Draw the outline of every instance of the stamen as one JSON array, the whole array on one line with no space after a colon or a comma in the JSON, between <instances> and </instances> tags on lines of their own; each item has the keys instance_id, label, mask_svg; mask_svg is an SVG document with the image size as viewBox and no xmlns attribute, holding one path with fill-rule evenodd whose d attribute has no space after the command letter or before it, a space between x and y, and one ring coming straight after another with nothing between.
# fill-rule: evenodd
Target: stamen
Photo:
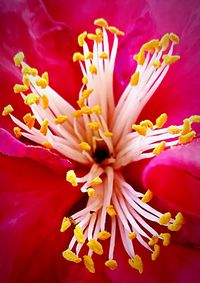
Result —
<instances>
[{"instance_id":1,"label":"stamen","mask_svg":"<svg viewBox=\"0 0 200 283\"><path fill-rule=\"evenodd\" d=\"M70 182L74 187L78 185L77 182L76 175L74 171L73 170L69 170L66 175L66 181Z\"/></svg>"},{"instance_id":2,"label":"stamen","mask_svg":"<svg viewBox=\"0 0 200 283\"><path fill-rule=\"evenodd\" d=\"M15 84L14 89L13 87L14 93L26 92L28 89L29 88L25 85Z\"/></svg>"},{"instance_id":3,"label":"stamen","mask_svg":"<svg viewBox=\"0 0 200 283\"><path fill-rule=\"evenodd\" d=\"M74 230L74 234L78 243L83 244L84 244L85 240L82 228L78 225L77 224Z\"/></svg>"},{"instance_id":4,"label":"stamen","mask_svg":"<svg viewBox=\"0 0 200 283\"><path fill-rule=\"evenodd\" d=\"M21 130L19 127L14 127L13 130L14 133L16 138L19 139L21 136L22 135Z\"/></svg>"},{"instance_id":5,"label":"stamen","mask_svg":"<svg viewBox=\"0 0 200 283\"><path fill-rule=\"evenodd\" d=\"M117 261L112 259L109 259L111 260L107 260L105 263L105 266L109 268L111 270L115 270L116 269L118 265L117 266Z\"/></svg>"},{"instance_id":6,"label":"stamen","mask_svg":"<svg viewBox=\"0 0 200 283\"><path fill-rule=\"evenodd\" d=\"M158 257L160 252L160 246L156 244L154 246L154 250L151 256L151 258L154 262Z\"/></svg>"},{"instance_id":7,"label":"stamen","mask_svg":"<svg viewBox=\"0 0 200 283\"><path fill-rule=\"evenodd\" d=\"M95 239L91 239L87 244L88 247L97 254L100 255L104 254L103 253L103 248L101 244L96 240Z\"/></svg>"},{"instance_id":8,"label":"stamen","mask_svg":"<svg viewBox=\"0 0 200 283\"><path fill-rule=\"evenodd\" d=\"M83 256L84 264L88 270L89 272L94 273L95 273L94 261L93 261L92 257L88 255L85 255Z\"/></svg>"},{"instance_id":9,"label":"stamen","mask_svg":"<svg viewBox=\"0 0 200 283\"><path fill-rule=\"evenodd\" d=\"M119 36L125 35L118 27L110 26L102 17L93 21L97 27L94 33L89 33L85 31L78 36L78 45L84 50L73 54L73 62L79 62L82 73L81 87L77 99L78 110L74 108L57 94L49 85L49 77L46 71L39 77L37 69L31 67L24 62L24 55L21 51L13 58L16 66L21 66L22 78L22 84L16 84L13 89L15 93L20 93L25 104L29 106L32 112L25 115L22 122L12 115L13 109L11 105L6 106L2 112L3 116L9 115L17 126L12 129L17 139L22 136L43 147L54 150L69 159L79 163L78 167L84 166L88 172L83 176L77 178L74 170L69 170L66 174L66 181L76 188L81 183L80 190L89 198L86 207L68 217L64 216L60 230L62 232L73 226L73 236L63 256L66 260L77 263L82 261L89 272L95 273L94 261L92 257L93 252L101 256L104 251L102 241L107 240L109 247L105 266L112 270L117 269L117 262L114 258L116 242L117 226L125 250L129 258L128 262L131 267L143 273L143 263L141 257L135 253L135 241L151 252L152 261L156 260L160 252L159 239L164 246L169 246L171 233L159 233L151 226L152 222L170 231L179 231L184 223L183 215L179 212L173 220L171 212L161 213L147 203L154 197L149 189L144 193L139 192L126 182L121 172L121 168L133 162L148 158L153 158L167 148L190 142L195 138L196 134L192 129L192 123L200 123L200 115L194 115L184 120L183 125L164 127L167 120L167 114L163 113L156 120L155 126L148 118L136 124L141 111L154 93L171 67L170 65L181 58L177 55L173 55L174 46L179 43L179 37L172 33L166 34L160 39L154 39L144 44L134 58L137 62L137 66L116 106L114 102L113 79ZM91 40L92 48L88 46L88 39ZM84 255L85 248L89 248L88 254ZM35 120L40 127L34 127ZM26 90L30 93L25 95Z\"/></svg>"},{"instance_id":10,"label":"stamen","mask_svg":"<svg viewBox=\"0 0 200 283\"><path fill-rule=\"evenodd\" d=\"M24 53L22 52L20 52L16 54L13 59L15 64L15 66L20 66L22 62L24 59Z\"/></svg>"},{"instance_id":11,"label":"stamen","mask_svg":"<svg viewBox=\"0 0 200 283\"><path fill-rule=\"evenodd\" d=\"M143 263L141 257L139 255L135 255L133 259L129 259L128 262L131 267L137 270L138 270L138 271L141 275L143 272Z\"/></svg>"},{"instance_id":12,"label":"stamen","mask_svg":"<svg viewBox=\"0 0 200 283\"><path fill-rule=\"evenodd\" d=\"M110 238L111 234L108 232L104 230L104 231L99 232L98 235L98 239L102 240L106 240L106 239Z\"/></svg>"},{"instance_id":13,"label":"stamen","mask_svg":"<svg viewBox=\"0 0 200 283\"><path fill-rule=\"evenodd\" d=\"M5 107L4 108L3 113L2 111L2 116L6 116L14 111L14 110L11 104L10 104Z\"/></svg>"},{"instance_id":14,"label":"stamen","mask_svg":"<svg viewBox=\"0 0 200 283\"><path fill-rule=\"evenodd\" d=\"M71 226L71 222L69 218L68 217L64 217L62 223L60 231L63 232L64 232Z\"/></svg>"},{"instance_id":15,"label":"stamen","mask_svg":"<svg viewBox=\"0 0 200 283\"><path fill-rule=\"evenodd\" d=\"M82 260L82 259L78 257L75 253L68 249L66 250L62 253L64 258L69 261L76 263L80 263Z\"/></svg>"}]
</instances>

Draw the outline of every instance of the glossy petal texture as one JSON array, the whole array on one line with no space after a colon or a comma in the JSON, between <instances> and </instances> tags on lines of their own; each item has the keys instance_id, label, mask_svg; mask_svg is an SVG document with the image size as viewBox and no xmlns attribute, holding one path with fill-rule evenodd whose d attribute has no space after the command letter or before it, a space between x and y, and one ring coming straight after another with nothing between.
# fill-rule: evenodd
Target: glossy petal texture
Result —
<instances>
[{"instance_id":1,"label":"glossy petal texture","mask_svg":"<svg viewBox=\"0 0 200 283\"><path fill-rule=\"evenodd\" d=\"M42 149L25 148L19 141L15 141L2 130L1 152L24 158L0 157L0 177L1 181L0 198L0 242L1 246L0 273L1 282L9 283L18 282L22 283L89 282L148 282L152 283L169 282L198 282L200 255L198 248L200 231L199 226L200 213L198 204L199 194L199 162L190 152L199 152L199 144L192 144L174 151L168 151L151 161L144 174L144 184L150 187L158 197L160 205L188 212L188 223L185 227L178 244L174 243L163 250L157 262L152 262L144 256L145 270L142 276L130 269L120 243L118 245L118 259L119 268L114 272L108 271L95 257L98 272L96 276L89 274L83 266L69 264L63 260L61 253L67 242L67 234L60 234L59 229L62 217L67 213L67 208L72 208L82 195L77 188L67 187L62 169L66 161L48 153ZM167 32L177 32L181 38L181 45L176 49L183 59L169 73L159 89L141 114L140 118L155 119L161 112L167 112L169 116L169 123L181 123L182 119L198 112L200 108L198 96L200 89L199 73L200 39L199 34L200 22L199 1L171 1L134 1L130 0L118 1L96 1L91 5L91 1L49 1L9 0L0 2L0 37L1 43L0 77L1 95L0 110L8 103L12 103L19 116L28 111L12 92L12 87L19 79L19 74L13 65L12 56L21 49L25 53L28 63L38 68L40 72L49 71L51 86L70 102L75 103L80 83L80 72L78 66L71 61L72 53L77 50L76 36L86 28L90 28L95 17L104 17L112 24L126 31L126 37L121 39L115 72L115 89L117 98L129 79L135 65L132 57L144 42ZM0 125L11 131L13 126L8 117L0 120ZM42 164L51 161L47 165L60 174L59 175L38 162L32 161L28 158L38 159ZM134 184L131 167L129 167L129 181ZM185 159L190 162L184 164ZM173 190L167 190L173 186Z\"/></svg>"},{"instance_id":2,"label":"glossy petal texture","mask_svg":"<svg viewBox=\"0 0 200 283\"><path fill-rule=\"evenodd\" d=\"M144 171L143 177L144 181L144 185L154 192L158 196L170 205L175 209L185 212L200 216L200 179L199 181L200 173L200 162L199 158L200 148L200 141L197 140L192 143L185 146L180 146L175 149L166 151L161 154L156 158L151 161Z\"/></svg>"},{"instance_id":3,"label":"glossy petal texture","mask_svg":"<svg viewBox=\"0 0 200 283\"><path fill-rule=\"evenodd\" d=\"M30 146L32 145L27 146L23 143L18 140L6 131L2 129L0 129L0 137L1 141L0 146L0 153L1 153L8 156L24 158L25 157L30 158L34 160L37 160L47 166L58 172L66 172L66 170L73 167L72 163L65 159L60 157L59 155L39 146Z\"/></svg>"}]
</instances>

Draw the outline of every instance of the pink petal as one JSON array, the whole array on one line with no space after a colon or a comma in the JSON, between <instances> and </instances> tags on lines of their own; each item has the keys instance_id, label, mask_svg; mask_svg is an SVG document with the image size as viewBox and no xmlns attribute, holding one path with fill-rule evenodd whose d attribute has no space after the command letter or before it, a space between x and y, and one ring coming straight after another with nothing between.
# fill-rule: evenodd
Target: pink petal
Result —
<instances>
[{"instance_id":1,"label":"pink petal","mask_svg":"<svg viewBox=\"0 0 200 283\"><path fill-rule=\"evenodd\" d=\"M0 153L10 156L15 157L19 157L23 158L27 157L40 162L51 168L55 171L60 172L58 173L64 172L68 169L73 167L73 164L68 160L64 158L63 158L59 155L39 146L28 146L18 140L6 131L5 130L0 128Z\"/></svg>"},{"instance_id":2,"label":"pink petal","mask_svg":"<svg viewBox=\"0 0 200 283\"><path fill-rule=\"evenodd\" d=\"M56 174L46 167L28 159L19 158L11 158L2 156L0 160L0 177L1 181L0 196L0 243L1 255L0 266L1 270L0 275L0 281L6 283L17 282L42 283L46 282L51 283L58 282L62 283L69 282L75 282L92 283L94 279L94 275L90 274L86 269L83 264L77 265L70 263L63 259L62 255L62 251L66 249L70 239L73 233L72 229L64 233L59 232L62 219L64 215L68 216L71 213L67 212L73 207L76 209L77 200L83 195L78 188L74 188L67 184L64 177ZM97 283L104 282L113 282L103 273L99 273L95 278Z\"/></svg>"},{"instance_id":3,"label":"pink petal","mask_svg":"<svg viewBox=\"0 0 200 283\"><path fill-rule=\"evenodd\" d=\"M190 144L183 146L179 146L172 150L168 150L162 153L157 157L152 160L144 170L143 179L144 186L149 189L153 191L155 195L164 200L170 206L176 209L198 216L200 216L200 209L199 205L200 199L200 184L199 180L200 174L200 163L199 159L200 145L200 141L196 140Z\"/></svg>"},{"instance_id":4,"label":"pink petal","mask_svg":"<svg viewBox=\"0 0 200 283\"><path fill-rule=\"evenodd\" d=\"M178 282L182 283L186 283L191 280L191 282L198 283L198 276L200 265L200 254L199 250L194 247L188 247L183 245L179 245L175 243L171 243L168 247L161 247L160 254L156 262L151 261L150 254L146 250L142 250L136 249L136 253L140 255L143 261L144 266L144 270L143 274L140 274L136 271L132 269L128 264L128 258L125 254L121 249L121 245L117 242L118 251L121 252L116 254L116 258L120 267L113 272L104 269L104 272L112 278L112 282L118 283L122 282L153 283L174 283Z\"/></svg>"}]
</instances>

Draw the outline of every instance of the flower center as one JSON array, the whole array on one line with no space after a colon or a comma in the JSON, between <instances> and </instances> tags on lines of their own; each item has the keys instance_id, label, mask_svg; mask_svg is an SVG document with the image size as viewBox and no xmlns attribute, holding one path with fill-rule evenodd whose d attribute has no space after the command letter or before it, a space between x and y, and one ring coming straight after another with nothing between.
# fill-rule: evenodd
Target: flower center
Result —
<instances>
[{"instance_id":1,"label":"flower center","mask_svg":"<svg viewBox=\"0 0 200 283\"><path fill-rule=\"evenodd\" d=\"M111 26L103 19L97 19L94 23L97 27L94 33L83 32L78 37L78 45L83 49L83 53L77 52L73 54L73 62L79 62L83 75L82 84L77 102L79 109L75 109L54 91L49 85L49 79L47 71L40 76L37 70L27 65L24 61L24 55L21 51L14 58L15 66L22 66L23 84L15 84L14 93L20 93L25 103L32 110L23 117L23 122L11 114L14 110L11 105L5 106L2 116L9 115L17 126L13 128L16 138L24 137L50 150L52 148L59 153L89 169L85 176L77 177L74 170L69 170L66 174L66 180L76 187L81 183L80 190L88 195L88 202L85 208L71 215L64 216L60 232L73 228L73 236L67 248L63 253L63 258L76 263L83 261L87 269L91 272L95 272L93 254L102 255L104 252L103 241L108 240L110 244L106 252L107 258L105 265L112 270L116 269L115 251L116 231L119 229L122 242L125 250L129 257L128 263L141 274L143 270L142 258L135 251L135 241L137 241L144 247L151 252L151 259L156 260L160 251L160 242L164 247L170 244L170 233L166 232L159 233L151 226L152 222L162 226L165 230L174 231L180 230L184 222L183 217L180 212L173 218L170 212L161 213L148 204L154 194L148 189L145 194L137 191L124 179L120 169L130 163L140 160L154 157L167 148L191 142L196 134L192 129L192 123L200 121L200 116L194 115L184 120L182 125L165 127L167 120L167 114L163 113L154 121L146 120L138 122L138 116L145 105L152 96L168 72L170 65L181 58L173 53L174 47L179 41L178 36L172 33L166 34L159 40L155 39L145 43L134 57L137 63L137 67L121 97L115 106L113 90L113 73L118 44L118 37L125 34L115 27ZM84 256L82 247L87 247L88 253ZM92 42L93 47L90 51L88 41ZM109 44L113 36L113 45ZM39 124L39 128L35 125L35 121ZM31 93L27 93L30 89Z\"/></svg>"},{"instance_id":2,"label":"flower center","mask_svg":"<svg viewBox=\"0 0 200 283\"><path fill-rule=\"evenodd\" d=\"M104 144L103 144L99 146L95 149L94 155L93 153L93 158L97 164L98 163L101 164L102 162L110 157L110 154L108 149L106 145Z\"/></svg>"}]
</instances>

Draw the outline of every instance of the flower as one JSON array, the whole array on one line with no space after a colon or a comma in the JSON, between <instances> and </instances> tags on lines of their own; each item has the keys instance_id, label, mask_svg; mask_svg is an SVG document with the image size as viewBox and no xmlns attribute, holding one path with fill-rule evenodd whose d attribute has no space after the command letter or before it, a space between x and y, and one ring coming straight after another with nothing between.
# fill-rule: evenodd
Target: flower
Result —
<instances>
[{"instance_id":1,"label":"flower","mask_svg":"<svg viewBox=\"0 0 200 283\"><path fill-rule=\"evenodd\" d=\"M139 256L134 256L133 248L130 244L130 240L136 236L140 243L147 247L141 236L144 236L144 231L138 231L139 227L136 234L128 230L127 221L128 209L131 209L132 205L135 205L135 209L139 212L137 203L139 203L140 207L147 209L151 213L142 213L142 215L162 224L166 224L171 220L171 230L179 230L182 223L182 215L179 213L175 224L169 212L163 215L149 207L145 203L145 199L151 197L151 192L147 190L147 194L136 192L132 188L125 180L119 171L121 167L126 165L132 161L130 154L123 156L122 152L126 150L126 141L122 140L121 144L116 141L120 135L120 133L129 133L129 129L134 122L129 123L130 117L135 123L132 127L134 131L132 135L131 146L136 150L130 152L137 154L133 158L134 161L144 156L147 157L151 157L160 153L160 151L164 149L164 146L177 145L176 137L182 137L182 139L178 138L180 143L184 143L194 136L194 133L191 129L191 122L198 120L198 117L196 117L189 115L189 119L185 120L183 126L181 126L169 129L163 127L166 121L167 115L163 114L156 120L156 126L154 126L150 120L145 120L138 118L139 123L136 123L136 119L141 110L142 106L140 101L135 105L138 112L134 112L135 119L126 113L129 103L125 106L123 99L126 93L120 97L122 112L119 106L118 109L118 113L115 112L113 117L110 114L106 115L113 106L111 96L110 94L108 98L103 91L98 95L98 91L103 86L99 87L99 73L102 67L102 62L104 62L106 67L107 53L101 53L102 57L93 62L99 63L99 68L93 64L86 66L87 76L84 76L83 83L83 87L80 92L80 98L78 102L80 110L76 111L49 88L45 89L48 82L48 77L46 72L41 77L37 76L36 70L23 63L22 62L23 72L26 77L23 82L25 86L29 79L31 81L33 93L26 96L26 97L22 94L25 104L29 105L33 111L37 121L41 124L41 127L33 128L33 124L35 120L32 114L25 115L23 119L26 126L23 124L13 116L11 116L17 125L14 130L16 137L20 138L21 133L25 137L30 139L48 148L52 148L73 160L77 161L82 164L86 164L90 169L89 174L82 178L77 178L72 164L71 164L63 158L61 159L58 154L49 152L49 151L41 148L29 146L23 146L21 142L16 141L8 135L5 131L1 131L2 136L6 141L6 143L1 143L2 152L6 153L11 156L15 155L21 157L28 156L32 158L38 158L43 162L47 163L49 166L62 172L64 164L68 169L66 178L73 186L77 186L77 183L82 181L87 183L81 187L82 191L87 190L90 199L92 211L95 210L101 209L97 218L96 213L87 214L86 217L81 217L82 212L74 213L65 213L69 216L73 214L73 218L65 217L63 223L61 230L63 231L68 226L74 223L74 220L78 221L79 225L76 225L74 229L75 238L79 243L78 248L85 240L85 238L91 238L88 243L90 249L89 256L84 257L84 261L87 268L93 271L93 263L91 257L91 249L98 254L102 254L102 245L96 241L96 236L92 238L89 234L93 234L93 227L95 219L99 222L103 233L99 236L100 240L101 240L110 236L112 240L110 246L109 258L111 261L107 262L107 267L116 267L116 262L112 261L112 257L114 246L113 242L115 237L115 218L120 219L119 224L124 245L130 257L129 264L140 272L142 272L142 264ZM54 181L41 167L33 170L32 166L28 167L28 160L25 168L20 168L22 172L26 172L27 176L25 182L21 180L21 184L29 184L27 196L32 197L31 190L31 185L34 189L34 182L38 183L38 179L42 189L46 187L42 194L47 203L47 195L49 195L47 210L44 214L44 209L40 205L41 191L38 195L33 194L35 200L40 199L38 202L34 201L36 208L26 208L26 202L27 198L23 196L19 196L14 205L18 210L16 219L8 213L6 212L2 227L7 227L9 222L9 228L15 227L21 217L25 222L21 221L23 227L22 231L27 231L23 237L29 237L29 241L25 238L23 245L16 248L20 248L24 246L26 241L29 245L28 248L33 249L33 262L30 258L30 264L26 264L28 269L20 281L24 280L25 281L36 280L35 273L37 269L38 265L34 265L34 253L35 243L43 243L44 247L38 246L39 250L45 261L49 254L48 248L46 252L45 248L46 246L42 241L46 236L45 222L46 218L54 231L53 227L58 227L58 222L56 221L52 223L51 210L54 212L54 204L58 209L58 215L64 214L64 210L67 210L70 206L80 194L68 187L68 189L72 192L72 198L71 195L67 204L60 197L66 194L66 198L68 201L67 193L61 193L58 198L56 191L51 191L51 193L46 195L50 183ZM149 184L150 188L154 188L154 183L158 178L151 179L155 172L157 172L157 167L161 164L166 170L167 163L173 158L177 151L175 149L174 152L166 151L153 161L150 164L145 170L144 181ZM186 150L182 148L177 150L182 152L191 163L189 164L192 169L188 168L188 164L180 164L183 160L179 157L175 159L174 164L177 167L176 172L182 168L187 171L192 172L194 176L198 177L198 162L195 163L195 158L188 159L187 150L197 152L198 148L198 143L186 146ZM148 50L153 48L154 54L152 55L148 53L147 58L144 64L148 62L148 56L156 56L156 54L163 52L165 42L168 41L168 36L162 39L163 43L159 47L160 42L151 42L150 44L143 46L136 60L138 61L140 57L143 57L143 51L147 48ZM132 77L129 86L129 90L136 89L140 86L142 87L141 83L144 83L144 87L146 86L142 77L148 76L148 72L142 71L143 67L139 66L138 70L139 72L136 71ZM142 223L146 226L148 231L152 234L153 238L148 240L153 241L155 251L152 254L154 260L159 252L159 248L156 242L159 235L155 232L154 227L149 227L149 229L138 214L134 214L140 224ZM154 75L159 74L159 70L167 71L169 62L166 60L175 60L180 57L169 57L172 55L168 53L168 57L162 57L162 67L157 69L159 64L156 59L154 69ZM104 93L103 99L109 99L109 107L108 108L96 106L91 102L87 102L88 96L94 99L100 100L100 104L103 105L100 94ZM186 210L182 208L187 208L186 212L199 216L198 211L198 206L192 208L191 207L178 202L181 212ZM105 210L111 217L111 235L102 228L105 220ZM41 211L44 218L41 223L43 223L40 235L37 234L39 230L37 220L32 217ZM62 254L68 259L75 259L75 261L80 261L80 259L68 249ZM66 266L73 276L75 276L73 270L77 268L68 265L64 265L60 257L55 264L59 264L58 269L59 271L60 266ZM76 121L72 125L73 132L68 128L67 133L63 131L62 125L64 122L67 128L67 122ZM101 74L105 85L109 88L112 84L103 72ZM105 185L106 181L110 190L114 189L114 196L112 193L112 203L109 199L109 193L105 189ZM11 275L13 280L16 280L17 271L21 269L20 263L24 262L22 259L17 266L15 271ZM114 60L115 50L117 47L117 36L114 34L114 41L113 50L111 58ZM175 137L173 141L156 144L152 144L156 141L162 141L164 135L165 139ZM92 39L98 40L98 35L101 39L102 30L100 29L95 36L94 35L88 36ZM45 280L49 282L47 274L40 274L39 280L42 282ZM175 35L171 34L170 39L173 47L173 43L177 43L178 39ZM19 90L26 91L23 86L15 85L14 91L19 93ZM9 106L3 110L3 115L10 113L13 107ZM88 223L88 216L90 220L88 232L86 230L86 235L83 235L82 231ZM18 65L17 61L23 61L23 55L21 52L15 59L16 64ZM130 191L131 198L135 193L135 203L133 203L124 188ZM87 142L90 137L95 138L97 145L95 150L95 144ZM106 49L106 30L103 28L104 42L104 49ZM108 78L112 77L112 59L108 69L110 75ZM79 38L79 44L82 45L81 40L84 43L84 38L85 34L81 34ZM53 114L48 112L48 105L53 112L55 127L51 120ZM77 59L82 59L82 55L75 53L74 58L74 62ZM111 28L110 31L121 35L121 31ZM106 21L96 21L97 25L106 25ZM89 133L89 138L82 129L81 123ZM75 145L72 144L73 140L78 138L80 142ZM15 250L13 254L14 260L17 259L18 252ZM84 55L87 56L87 45L84 44ZM35 227L37 231L33 236L32 225L33 223ZM152 77L155 81L149 86L156 86L156 80L156 76ZM122 234L127 232L128 231L130 232L129 239ZM56 136L60 134L64 135L65 139L57 138ZM198 252L193 252L193 259L198 257ZM113 144L115 151L115 155L111 156ZM63 186L63 184L59 177L56 181ZM10 199L10 195L6 192L5 199ZM85 85L94 85L94 89L89 88ZM54 136L51 136L50 129L52 128L54 132ZM55 234L53 233L51 242L57 241L54 239ZM111 125L112 131L106 128L107 125ZM169 132L173 130L178 132L174 135ZM113 119L113 124L108 122L110 117ZM60 256L57 255L57 250L60 250L60 245L56 250L56 258ZM55 198L57 198L59 203L59 207L56 204ZM95 118L95 121L86 121L91 118ZM49 264L47 268L44 264L45 270L49 271ZM93 56L95 57L97 53L94 49ZM184 177L182 171L178 176ZM95 203L93 195L97 194ZM182 255L184 248L178 253ZM64 277L60 276L59 280L62 281ZM78 171L77 174L84 175L83 173ZM138 97L140 94L142 99L142 93L138 92ZM168 188L172 184L169 180ZM102 191L105 190L104 196L102 196ZM19 203L22 207L22 210L19 209ZM156 216L151 215L152 210ZM127 231L122 226L126 225ZM97 228L94 232L95 233L99 232ZM19 126L26 131L27 132L22 131ZM159 168L159 172L162 172L162 168ZM189 185L193 179L193 178L189 180ZM142 197L144 201L143 205L141 201ZM30 214L30 217L27 217L26 213ZM22 165L20 161L16 164ZM9 238L6 242L10 244ZM137 278L136 272L134 274L135 278ZM180 280L182 275L178 274ZM73 246L73 239L70 245ZM112 93L110 87L109 94ZM67 117L65 112L69 112ZM151 151L146 154L146 150ZM122 155L121 159L117 155ZM169 172L168 176L171 176L171 172ZM128 207L127 201L130 199ZM169 233L164 235L169 237ZM173 250L173 246L168 248ZM102 199L103 197L103 209L102 206ZM37 90L37 95L35 94L35 90ZM129 93L126 96L131 97ZM75 118L72 118L72 112ZM118 114L120 114L120 119L118 118ZM155 149L152 154L152 148ZM2 158L6 161L8 158ZM30 213L33 210L35 214ZM82 65L83 71L84 69L84 65ZM104 131L100 130L104 127ZM48 141L49 135L51 139ZM138 143L140 147L136 147ZM91 154L91 146L93 150ZM111 186L113 182L115 186ZM83 270L81 266L79 270ZM129 100L132 104L132 99ZM95 164L92 160L95 159ZM163 192L168 192L168 189ZM117 217L114 216L117 212ZM123 112L123 105L125 110ZM110 141L112 137L113 142ZM124 190L120 191L122 187ZM195 205L197 202L193 201ZM12 212L11 208L8 210ZM84 139L80 138L81 135ZM56 190L60 193L59 189ZM151 67L150 64L148 70ZM87 84L87 80L90 82ZM24 205L26 209L23 209ZM162 136L157 135L158 133ZM136 224L132 225L135 227ZM138 64L143 66L143 64ZM128 123L130 124L128 128ZM67 144L67 139L69 144ZM116 149L118 145L118 150ZM131 221L135 219L134 217ZM151 269L154 270L155 267ZM150 137L148 142L149 135ZM188 193L189 196L190 191Z\"/></svg>"}]
</instances>

